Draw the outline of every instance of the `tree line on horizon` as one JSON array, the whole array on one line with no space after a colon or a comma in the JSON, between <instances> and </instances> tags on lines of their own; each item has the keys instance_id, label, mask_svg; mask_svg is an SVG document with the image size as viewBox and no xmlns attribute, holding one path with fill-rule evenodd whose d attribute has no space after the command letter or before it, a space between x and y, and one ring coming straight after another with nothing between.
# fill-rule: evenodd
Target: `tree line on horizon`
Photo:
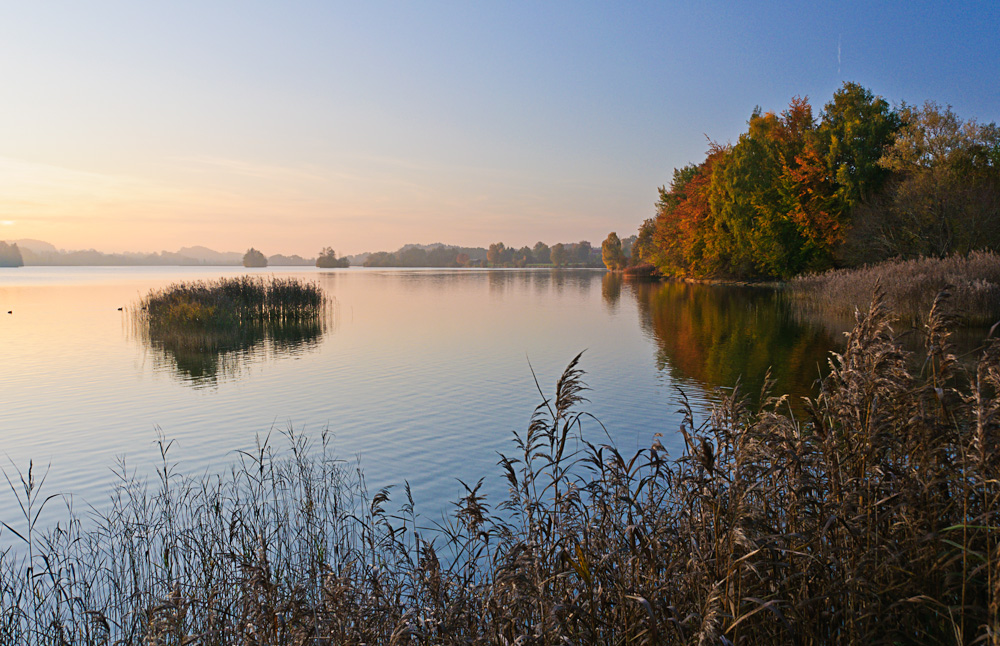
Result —
<instances>
[{"instance_id":1,"label":"tree line on horizon","mask_svg":"<svg viewBox=\"0 0 1000 646\"><path fill-rule=\"evenodd\" d=\"M323 248L319 253L314 261L315 266L321 268L345 268L350 266L350 262L348 258L338 258L334 249L328 246ZM251 246L245 253L242 259L242 263L244 267L262 268L268 266L270 261L276 258L286 258L282 255L267 257L260 251ZM290 263L288 264L304 265L313 263L311 260L302 262ZM300 260L304 260L297 256L292 257Z\"/></svg>"},{"instance_id":2,"label":"tree line on horizon","mask_svg":"<svg viewBox=\"0 0 1000 646\"><path fill-rule=\"evenodd\" d=\"M611 265L642 264L654 266L663 276L718 277L746 279L783 279L804 273L867 264L893 258L938 257L1000 247L1000 127L959 118L951 109L929 101L922 106L903 104L896 108L857 83L845 83L815 118L809 99L796 97L781 114L755 109L736 144L710 143L705 160L675 170L669 186L660 187L655 216L642 223L631 259L619 259L612 250Z\"/></svg>"},{"instance_id":3,"label":"tree line on horizon","mask_svg":"<svg viewBox=\"0 0 1000 646\"><path fill-rule=\"evenodd\" d=\"M145 253L141 252L105 253L93 249L77 250L34 249L19 246L15 243L5 243L9 246L18 248L23 265L38 266L168 266L239 265L242 261L238 254L235 260L215 261L186 255L183 251L177 252L166 251ZM315 264L315 259L293 255L274 254L267 257L267 264L279 266L309 266Z\"/></svg>"},{"instance_id":4,"label":"tree line on horizon","mask_svg":"<svg viewBox=\"0 0 1000 646\"><path fill-rule=\"evenodd\" d=\"M571 267L601 267L600 256L589 241L582 240L574 243L557 243L551 246L539 241L532 247L524 246L520 248L507 247L501 242L491 244L486 257L491 267L516 267L520 268L534 266Z\"/></svg>"},{"instance_id":5,"label":"tree line on horizon","mask_svg":"<svg viewBox=\"0 0 1000 646\"><path fill-rule=\"evenodd\" d=\"M520 248L508 247L502 242L492 243L489 248L473 247L463 247L438 244L426 246L407 245L395 252L376 252L369 254L362 264L366 267L481 267L510 268L539 267L601 267L600 253L587 241L572 243L558 243L550 246L540 241L531 247L525 246Z\"/></svg>"}]
</instances>

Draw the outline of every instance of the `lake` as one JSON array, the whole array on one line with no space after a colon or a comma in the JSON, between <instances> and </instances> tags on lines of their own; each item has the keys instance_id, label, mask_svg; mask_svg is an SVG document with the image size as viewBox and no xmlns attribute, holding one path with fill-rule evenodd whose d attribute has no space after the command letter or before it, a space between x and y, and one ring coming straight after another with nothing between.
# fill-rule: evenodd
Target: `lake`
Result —
<instances>
[{"instance_id":1,"label":"lake","mask_svg":"<svg viewBox=\"0 0 1000 646\"><path fill-rule=\"evenodd\" d=\"M409 482L422 516L437 519L461 490L460 479L471 484L485 477L484 489L493 503L506 492L497 463L498 452L513 452L513 431L523 432L541 399L534 381L550 396L563 369L581 351L589 402L582 407L604 426L585 416L582 433L592 443L614 442L624 454L649 446L658 432L672 456L681 453L679 388L703 420L719 389L742 381L747 392L758 393L769 366L780 393L807 394L838 334L797 321L771 289L623 282L620 277L593 270L422 270L206 267L25 267L0 271L0 461L11 479L33 459L36 470L50 468L45 491L72 494L76 512L103 505L122 460L130 471L148 475L158 462L157 437L173 440L168 459L179 472L194 475L223 471L262 437L282 450L288 428L317 439L328 428L338 455L362 465L370 489L396 484L394 501L401 502L403 481ZM151 338L136 327L128 311L146 292L179 282L245 274L293 276L318 283L333 302L323 325L202 351ZM15 525L21 518L14 497L5 484L0 494L0 519Z\"/></svg>"}]
</instances>

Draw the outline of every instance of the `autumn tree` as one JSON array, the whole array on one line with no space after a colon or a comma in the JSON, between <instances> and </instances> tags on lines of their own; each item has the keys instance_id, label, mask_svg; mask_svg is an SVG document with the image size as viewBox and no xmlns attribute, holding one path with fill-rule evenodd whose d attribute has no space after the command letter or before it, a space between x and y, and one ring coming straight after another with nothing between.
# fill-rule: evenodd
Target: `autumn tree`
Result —
<instances>
[{"instance_id":1,"label":"autumn tree","mask_svg":"<svg viewBox=\"0 0 1000 646\"><path fill-rule=\"evenodd\" d=\"M505 259L505 255L507 250L503 242L498 242L490 245L487 252L487 260L491 266L496 267L501 266Z\"/></svg>"},{"instance_id":2,"label":"autumn tree","mask_svg":"<svg viewBox=\"0 0 1000 646\"><path fill-rule=\"evenodd\" d=\"M651 234L652 248L643 249L645 260L656 266L663 275L703 275L713 273L718 270L718 240L726 234L722 231L716 231L712 225L709 201L709 193L714 167L726 157L730 148L711 144L707 159L701 164L675 169L669 189L662 187L658 190L660 198L656 205L657 213Z\"/></svg>"},{"instance_id":3,"label":"autumn tree","mask_svg":"<svg viewBox=\"0 0 1000 646\"><path fill-rule=\"evenodd\" d=\"M828 162L829 136L815 119L808 99L796 97L782 113L755 111L748 123L748 129L734 146L718 154L712 165L711 180L699 193L708 197L708 209L701 208L700 218L685 217L680 221L703 223L694 229L702 233L701 239L687 231L681 232L681 239L690 246L686 254L689 264L712 273L723 273L739 277L786 278L804 271L824 269L832 265L837 250L843 241L850 222L849 202L838 194L843 188L835 179ZM862 146L856 142L855 156L861 156ZM861 182L851 190L862 193ZM697 184L688 192L699 195Z\"/></svg>"},{"instance_id":4,"label":"autumn tree","mask_svg":"<svg viewBox=\"0 0 1000 646\"><path fill-rule=\"evenodd\" d=\"M607 269L611 271L622 269L626 263L626 259L622 249L622 244L616 232L611 232L602 243L602 259Z\"/></svg>"},{"instance_id":5,"label":"autumn tree","mask_svg":"<svg viewBox=\"0 0 1000 646\"><path fill-rule=\"evenodd\" d=\"M825 163L818 151L815 138L811 138L794 160L794 164L785 164L783 171L783 184L789 204L788 216L796 226L802 237L804 268L809 269L823 269L832 265L835 253L844 241L849 225L849 214L836 195L837 186L832 180Z\"/></svg>"},{"instance_id":6,"label":"autumn tree","mask_svg":"<svg viewBox=\"0 0 1000 646\"><path fill-rule=\"evenodd\" d=\"M871 239L899 238L905 231L913 240L933 241L934 250L967 248L963 239L992 240L991 225L999 220L991 211L997 164L988 165L997 155L990 139L992 123L968 135L969 160L964 171L946 172L940 169L962 167L962 163L937 164L935 173L906 161L896 148L919 139L919 132L911 132L915 111L909 109L903 116L859 84L844 83L817 119L807 98L794 98L782 113L754 111L735 145L712 146L703 162L675 170L669 187L660 187L655 218L639 227L634 255L656 266L663 275L726 276L741 278L786 278L805 271L826 269L837 263L857 261L851 254L852 241ZM946 199L942 188L962 173L976 182L952 182L951 187L964 187ZM940 214L927 213L933 204ZM928 230L929 222L936 223L937 230ZM924 223L902 222L907 217ZM905 120L908 134L900 134ZM964 126L951 124L956 132ZM891 245L883 244L883 255Z\"/></svg>"}]
</instances>

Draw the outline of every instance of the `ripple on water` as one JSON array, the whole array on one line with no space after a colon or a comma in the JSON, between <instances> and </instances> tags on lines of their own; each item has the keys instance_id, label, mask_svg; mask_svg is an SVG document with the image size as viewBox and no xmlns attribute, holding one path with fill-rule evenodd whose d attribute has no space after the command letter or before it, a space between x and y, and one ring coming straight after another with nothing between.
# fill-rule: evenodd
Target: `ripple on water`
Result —
<instances>
[{"instance_id":1,"label":"ripple on water","mask_svg":"<svg viewBox=\"0 0 1000 646\"><path fill-rule=\"evenodd\" d=\"M266 343L250 352L220 358L234 364L202 380L132 334L117 308L172 282L240 274L240 268L120 268L112 272L91 268L61 269L26 267L15 281L0 282L0 297L18 305L18 320L0 327L0 404L5 467L52 463L47 491L72 493L78 510L88 503L100 508L115 478L112 471L122 456L137 473L150 475L158 463L157 430L174 441L169 460L189 475L225 471L238 454L269 434L276 449L286 447L282 432L290 427L315 439L328 427L336 453L349 461L360 455L370 486L398 485L394 499L402 500L402 482L409 481L423 517L437 517L460 490L458 478L472 484L485 476L484 490L493 503L507 494L496 453L514 451L513 432L524 430L540 400L531 369L548 397L566 364L581 351L585 380L593 388L582 408L596 416L625 453L647 447L657 431L673 455L679 454L677 384L703 416L710 403L717 373L703 369L687 372L702 357L708 366L726 335L707 326L720 320L735 325L738 311L720 309L720 316L698 320L712 299L643 287L606 288L602 272L546 272L350 271L323 273L304 268L280 272L319 282L337 302L337 321L312 342L280 347ZM9 491L0 492L0 520L17 519L16 503ZM584 434L596 444L608 441L600 425L584 417ZM698 310L685 310L684 299L698 299Z\"/></svg>"}]
</instances>

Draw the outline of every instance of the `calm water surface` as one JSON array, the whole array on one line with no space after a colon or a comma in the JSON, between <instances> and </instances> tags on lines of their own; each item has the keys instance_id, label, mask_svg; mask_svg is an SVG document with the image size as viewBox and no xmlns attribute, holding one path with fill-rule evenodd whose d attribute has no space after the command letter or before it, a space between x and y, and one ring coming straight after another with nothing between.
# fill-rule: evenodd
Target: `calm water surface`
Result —
<instances>
[{"instance_id":1,"label":"calm water surface","mask_svg":"<svg viewBox=\"0 0 1000 646\"><path fill-rule=\"evenodd\" d=\"M244 268L24 268L0 271L0 460L9 475L29 464L51 465L46 490L74 494L74 507L101 506L114 480L112 470L121 459L139 473L150 473L156 462L158 433L174 442L170 459L186 474L222 471L264 435L280 448L286 428L315 437L329 428L338 454L349 460L359 458L371 488L408 481L425 516L436 517L461 490L457 478L471 483L486 476L485 489L493 501L506 493L496 464L498 451L512 451L512 432L524 430L539 399L531 369L548 395L568 362L580 351L590 393L585 409L601 421L620 450L631 452L648 446L657 432L673 455L679 454L678 386L704 415L717 387L732 385L740 377L748 391L758 390L769 365L783 390L804 395L835 340L830 333L795 322L770 291L671 284L630 284L598 271L494 270L394 270L282 268L259 270L260 275L295 276L317 282L335 302L325 326L202 352L151 340L133 325L127 310L150 290L181 281L247 274ZM18 521L15 498L7 489L0 491L0 520ZM586 420L583 433L592 443L608 441L600 425Z\"/></svg>"}]
</instances>

